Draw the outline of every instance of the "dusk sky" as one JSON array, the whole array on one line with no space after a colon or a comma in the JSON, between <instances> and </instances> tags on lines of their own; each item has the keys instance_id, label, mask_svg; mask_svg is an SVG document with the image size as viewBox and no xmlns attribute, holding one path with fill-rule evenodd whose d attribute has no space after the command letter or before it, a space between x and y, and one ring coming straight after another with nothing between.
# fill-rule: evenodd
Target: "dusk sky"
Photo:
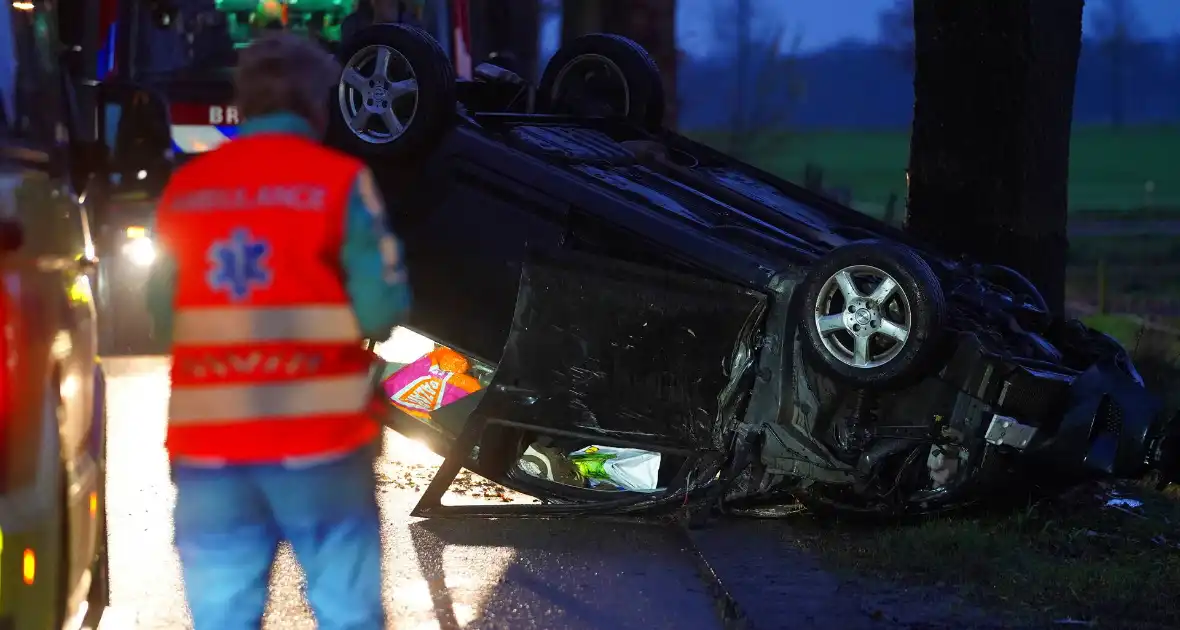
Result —
<instances>
[{"instance_id":1,"label":"dusk sky","mask_svg":"<svg viewBox=\"0 0 1180 630\"><path fill-rule=\"evenodd\" d=\"M842 40L853 39L872 41L877 40L877 21L879 13L893 4L893 0L753 0L762 13L759 21L781 20L792 34L800 33L802 50L813 50L827 47ZM714 23L718 6L732 6L734 0L678 0L678 35L680 48L693 55L708 55L716 38ZM1131 0L1143 29L1142 37L1154 39L1180 36L1180 0ZM542 39L542 48L550 52L556 48L559 35L558 23L546 24ZM1091 12L1104 0L1088 0ZM1091 30L1087 20L1086 31Z\"/></svg>"},{"instance_id":2,"label":"dusk sky","mask_svg":"<svg viewBox=\"0 0 1180 630\"><path fill-rule=\"evenodd\" d=\"M893 4L893 0L755 0L755 4L766 14L765 19L783 20L791 31L797 29L802 35L802 49L824 48L845 39L877 40L877 16ZM712 41L714 7L723 2L731 6L734 0L678 0L678 35L680 46L690 53L705 54ZM1180 0L1131 0L1145 32L1144 37L1161 38L1180 35ZM1096 10L1103 0L1088 0L1088 10Z\"/></svg>"}]
</instances>

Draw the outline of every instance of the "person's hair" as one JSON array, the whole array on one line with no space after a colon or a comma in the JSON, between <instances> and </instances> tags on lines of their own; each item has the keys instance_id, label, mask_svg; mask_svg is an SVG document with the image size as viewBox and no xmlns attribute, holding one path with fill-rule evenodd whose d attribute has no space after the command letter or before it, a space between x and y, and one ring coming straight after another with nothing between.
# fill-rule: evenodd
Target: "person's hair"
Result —
<instances>
[{"instance_id":1,"label":"person's hair","mask_svg":"<svg viewBox=\"0 0 1180 630\"><path fill-rule=\"evenodd\" d=\"M309 38L289 32L266 32L240 53L234 77L237 103L241 117L246 119L284 111L294 113L310 120L325 106L331 87L338 81L341 71L339 63L319 44Z\"/></svg>"}]
</instances>

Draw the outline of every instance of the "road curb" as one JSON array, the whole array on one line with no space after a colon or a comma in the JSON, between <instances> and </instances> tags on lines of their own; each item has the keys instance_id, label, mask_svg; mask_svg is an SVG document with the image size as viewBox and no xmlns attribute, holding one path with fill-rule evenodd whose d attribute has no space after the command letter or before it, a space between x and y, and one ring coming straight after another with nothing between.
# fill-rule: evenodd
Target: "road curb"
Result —
<instances>
[{"instance_id":1,"label":"road curb","mask_svg":"<svg viewBox=\"0 0 1180 630\"><path fill-rule=\"evenodd\" d=\"M693 563L697 570L698 574L714 601L714 609L724 630L756 630L756 626L751 621L739 604L736 598L725 585L696 543L688 528L682 524L674 527L682 538L692 558Z\"/></svg>"}]
</instances>

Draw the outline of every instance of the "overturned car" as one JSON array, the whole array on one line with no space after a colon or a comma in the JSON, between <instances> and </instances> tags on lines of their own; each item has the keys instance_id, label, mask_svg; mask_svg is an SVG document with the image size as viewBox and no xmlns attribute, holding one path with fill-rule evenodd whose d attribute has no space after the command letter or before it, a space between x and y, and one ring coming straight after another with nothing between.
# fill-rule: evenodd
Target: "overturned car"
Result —
<instances>
[{"instance_id":1,"label":"overturned car","mask_svg":"<svg viewBox=\"0 0 1180 630\"><path fill-rule=\"evenodd\" d=\"M446 347L403 371L394 365L380 373L383 422L448 457L415 512L420 515L636 513L800 498L805 503L858 512L905 514L954 508L1042 479L1051 488L1098 477L1138 477L1159 469L1165 482L1176 478L1176 435L1122 347L1110 337L1050 313L1036 288L1015 270L951 259L895 229L661 127L664 94L657 67L639 45L614 35L587 35L561 48L534 87L503 67L480 65L473 80L457 82L440 47L423 31L393 24L372 26L341 46L344 71L334 97L333 144L369 159L389 203L392 224L403 240L416 303L408 327ZM438 499L461 467L543 500L541 505L442 507ZM648 452L643 482L602 483L602 461Z\"/></svg>"}]
</instances>

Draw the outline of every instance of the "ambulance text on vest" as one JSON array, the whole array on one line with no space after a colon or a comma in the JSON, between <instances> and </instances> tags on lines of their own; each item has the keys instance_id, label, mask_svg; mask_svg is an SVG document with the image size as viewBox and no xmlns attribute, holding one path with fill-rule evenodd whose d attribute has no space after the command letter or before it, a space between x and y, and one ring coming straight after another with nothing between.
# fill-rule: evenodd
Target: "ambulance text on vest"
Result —
<instances>
[{"instance_id":1,"label":"ambulance text on vest","mask_svg":"<svg viewBox=\"0 0 1180 630\"><path fill-rule=\"evenodd\" d=\"M325 207L326 189L321 186L295 184L291 185L268 185L256 187L241 187L225 189L204 189L185 194L173 200L172 208L176 210L190 211L237 210L250 210L262 208L285 208L304 211L323 211Z\"/></svg>"}]
</instances>

